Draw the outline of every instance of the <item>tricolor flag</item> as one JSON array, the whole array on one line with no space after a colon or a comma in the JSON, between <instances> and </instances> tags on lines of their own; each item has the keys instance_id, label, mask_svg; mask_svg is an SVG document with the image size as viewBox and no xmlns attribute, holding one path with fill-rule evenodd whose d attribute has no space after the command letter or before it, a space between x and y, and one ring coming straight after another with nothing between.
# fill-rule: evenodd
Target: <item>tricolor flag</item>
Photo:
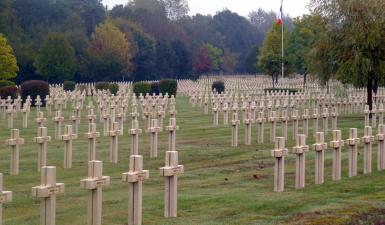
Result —
<instances>
[{"instance_id":1,"label":"tricolor flag","mask_svg":"<svg viewBox=\"0 0 385 225\"><path fill-rule=\"evenodd\" d=\"M283 21L283 9L282 8L283 4L283 0L281 0L281 3L280 12L279 12L277 24L282 25Z\"/></svg>"}]
</instances>

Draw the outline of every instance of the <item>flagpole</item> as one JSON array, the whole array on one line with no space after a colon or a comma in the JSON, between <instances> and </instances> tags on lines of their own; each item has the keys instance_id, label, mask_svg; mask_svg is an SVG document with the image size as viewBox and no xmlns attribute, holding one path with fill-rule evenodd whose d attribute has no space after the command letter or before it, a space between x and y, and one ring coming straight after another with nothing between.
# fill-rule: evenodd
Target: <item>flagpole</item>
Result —
<instances>
[{"instance_id":1,"label":"flagpole","mask_svg":"<svg viewBox=\"0 0 385 225\"><path fill-rule=\"evenodd\" d=\"M283 7L283 0L281 0L281 17L282 21L281 32L282 48L282 63L281 61L282 65L282 78L284 78L284 34L283 36L284 28L284 22Z\"/></svg>"}]
</instances>

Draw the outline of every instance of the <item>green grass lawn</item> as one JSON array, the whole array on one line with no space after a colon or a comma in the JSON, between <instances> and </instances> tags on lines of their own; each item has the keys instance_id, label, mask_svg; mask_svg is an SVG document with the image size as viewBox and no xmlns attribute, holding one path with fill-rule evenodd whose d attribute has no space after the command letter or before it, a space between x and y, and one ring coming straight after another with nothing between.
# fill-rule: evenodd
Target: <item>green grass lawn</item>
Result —
<instances>
[{"instance_id":1,"label":"green grass lawn","mask_svg":"<svg viewBox=\"0 0 385 225\"><path fill-rule=\"evenodd\" d=\"M347 148L343 148L343 180L336 182L331 180L332 155L330 148L325 155L325 185L314 185L314 152L307 153L306 178L306 188L302 190L294 190L295 158L291 153L286 160L285 193L273 193L273 158L269 155L274 145L269 143L261 145L257 144L257 127L253 125L252 146L244 146L243 125L240 126L239 147L235 148L231 147L231 127L227 126L212 127L212 114L204 115L202 108L192 108L184 97L177 99L177 123L181 129L177 133L176 147L179 152L179 162L185 166L185 173L179 178L178 189L178 218L170 219L163 218L164 192L164 184L158 169L164 165L164 153L167 149L167 132L163 131L159 136L159 158L149 159L149 134L141 134L140 139L139 152L144 156L144 169L150 170L150 179L143 183L143 224L267 224L373 224L385 218L385 182L385 172L376 172L376 158L377 145L373 145L373 173L369 175L362 175L362 144L359 149L359 175L354 178L347 178ZM39 201L31 198L31 187L40 185L40 174L37 170L37 145L31 141L36 134L35 109L31 111L28 129L21 129L20 134L27 142L21 147L20 158L20 176L9 176L9 167L10 151L2 140L0 155L0 170L4 175L4 189L13 191L13 202L3 205L4 224L14 225L18 224L35 225L39 223ZM86 110L84 109L78 140L74 140L73 169L63 170L63 142L55 139L48 145L48 165L57 166L57 182L65 182L65 193L57 197L57 224L82 225L87 224L87 191L80 188L80 180L87 176L87 141L83 134L87 131ZM130 145L131 137L126 133L132 121L126 120L124 130L124 136L119 136L119 162L116 166L109 162L109 137L100 137L97 142L97 159L104 162L104 175L111 176L111 186L103 190L103 224L127 224L128 188L121 180L121 173L128 171ZM343 139L348 138L348 128L357 127L359 137L363 136L363 116L351 116L339 117L338 125L342 132ZM0 127L0 139L5 140L11 134L3 117ZM289 138L285 144L290 150L295 144L291 137L291 125L288 129ZM50 136L54 137L54 127L52 119L47 117ZM20 112L15 122L15 127L21 127L22 116ZM269 140L269 131L266 123L265 128L265 142ZM64 113L67 124L70 113L69 107ZM314 138L307 139L307 144L314 144ZM102 123L97 123L97 129L102 132ZM309 120L309 133L312 133L312 124ZM326 140L331 141L331 132ZM169 123L167 118L163 124ZM140 126L145 123L141 119ZM378 133L376 128L372 134Z\"/></svg>"}]
</instances>

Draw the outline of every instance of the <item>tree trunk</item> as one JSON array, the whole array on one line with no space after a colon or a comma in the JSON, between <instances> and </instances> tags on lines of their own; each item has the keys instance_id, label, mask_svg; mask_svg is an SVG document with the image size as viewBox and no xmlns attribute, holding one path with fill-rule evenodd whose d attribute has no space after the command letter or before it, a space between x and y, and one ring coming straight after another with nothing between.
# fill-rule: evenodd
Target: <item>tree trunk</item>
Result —
<instances>
[{"instance_id":1,"label":"tree trunk","mask_svg":"<svg viewBox=\"0 0 385 225\"><path fill-rule=\"evenodd\" d=\"M377 95L378 87L378 81L379 83L378 78L375 78L374 80L374 84L373 91L375 94L376 95Z\"/></svg>"},{"instance_id":2,"label":"tree trunk","mask_svg":"<svg viewBox=\"0 0 385 225\"><path fill-rule=\"evenodd\" d=\"M304 76L303 86L304 91L305 89L307 78L307 72L305 72L303 78Z\"/></svg>"},{"instance_id":3,"label":"tree trunk","mask_svg":"<svg viewBox=\"0 0 385 225\"><path fill-rule=\"evenodd\" d=\"M373 98L372 94L373 92L373 79L371 75L370 74L368 79L367 86L367 103L369 106L369 110L372 110L373 101L372 97ZM373 117L372 116L371 112L369 115L369 118Z\"/></svg>"},{"instance_id":4,"label":"tree trunk","mask_svg":"<svg viewBox=\"0 0 385 225\"><path fill-rule=\"evenodd\" d=\"M274 73L272 76L272 80L273 90L275 88L275 84Z\"/></svg>"}]
</instances>

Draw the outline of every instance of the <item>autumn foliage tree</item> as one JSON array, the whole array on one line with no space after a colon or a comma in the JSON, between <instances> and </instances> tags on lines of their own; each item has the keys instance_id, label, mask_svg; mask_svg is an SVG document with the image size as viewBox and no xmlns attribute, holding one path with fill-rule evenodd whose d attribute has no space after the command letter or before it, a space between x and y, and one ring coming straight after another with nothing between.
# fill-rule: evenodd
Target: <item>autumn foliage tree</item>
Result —
<instances>
[{"instance_id":1,"label":"autumn foliage tree","mask_svg":"<svg viewBox=\"0 0 385 225\"><path fill-rule=\"evenodd\" d=\"M86 50L86 64L91 77L95 80L112 80L120 78L124 79L129 77L133 68L131 60L135 51L133 43L127 40L125 34L118 29L115 25L108 21L97 27L92 35L88 48Z\"/></svg>"},{"instance_id":2,"label":"autumn foliage tree","mask_svg":"<svg viewBox=\"0 0 385 225\"><path fill-rule=\"evenodd\" d=\"M212 62L209 56L208 50L204 48L201 48L198 53L196 57L194 62L193 67L194 72L200 75L203 74L207 73L211 70L212 66Z\"/></svg>"},{"instance_id":3,"label":"autumn foliage tree","mask_svg":"<svg viewBox=\"0 0 385 225\"><path fill-rule=\"evenodd\" d=\"M17 63L15 55L14 55L12 47L7 43L7 39L5 38L3 34L0 33L0 79L10 79L16 77L19 69L17 65Z\"/></svg>"}]
</instances>

